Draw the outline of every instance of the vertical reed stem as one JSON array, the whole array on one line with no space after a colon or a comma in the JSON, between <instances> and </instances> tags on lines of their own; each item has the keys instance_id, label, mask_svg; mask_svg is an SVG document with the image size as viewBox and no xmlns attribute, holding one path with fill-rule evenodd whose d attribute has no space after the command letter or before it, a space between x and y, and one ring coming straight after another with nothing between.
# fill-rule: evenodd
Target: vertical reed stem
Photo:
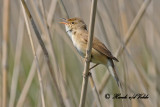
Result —
<instances>
[{"instance_id":1,"label":"vertical reed stem","mask_svg":"<svg viewBox=\"0 0 160 107\"><path fill-rule=\"evenodd\" d=\"M40 90L42 103L42 107L45 107L44 93L43 90L42 78L41 77L40 68L38 60L37 54L35 50L35 48L31 34L31 32L29 26L29 22L27 18L26 12L25 11L25 7L23 3L25 2L21 2L22 8L24 15L25 20L28 33L31 45L35 60L37 68L38 79L39 79Z\"/></svg>"},{"instance_id":2,"label":"vertical reed stem","mask_svg":"<svg viewBox=\"0 0 160 107\"><path fill-rule=\"evenodd\" d=\"M87 90L88 81L88 77L90 62L91 52L92 46L93 36L94 30L95 18L96 14L97 0L93 0L92 3L90 18L89 33L88 37L88 41L86 53L86 58L85 65L83 73L83 79L82 86L81 95L79 107L84 107L85 103L86 94Z\"/></svg>"},{"instance_id":3,"label":"vertical reed stem","mask_svg":"<svg viewBox=\"0 0 160 107\"><path fill-rule=\"evenodd\" d=\"M21 0L22 3L24 7L26 13L30 20L35 33L39 43L41 47L45 57L45 60L48 66L50 73L52 77L53 82L55 86L55 88L59 101L61 105L61 107L65 107L64 102L62 96L61 92L60 94L60 89L59 88L56 80L54 71L53 70L51 62L49 56L48 52L45 45L43 41L36 25L35 26L35 22L32 17L26 4L24 0Z\"/></svg>"},{"instance_id":4,"label":"vertical reed stem","mask_svg":"<svg viewBox=\"0 0 160 107\"><path fill-rule=\"evenodd\" d=\"M9 35L9 5L10 1L8 0L3 0L3 4L4 2L3 7L4 5L3 10L3 34L2 49L2 107L7 107L7 79L8 63L8 51Z\"/></svg>"}]
</instances>

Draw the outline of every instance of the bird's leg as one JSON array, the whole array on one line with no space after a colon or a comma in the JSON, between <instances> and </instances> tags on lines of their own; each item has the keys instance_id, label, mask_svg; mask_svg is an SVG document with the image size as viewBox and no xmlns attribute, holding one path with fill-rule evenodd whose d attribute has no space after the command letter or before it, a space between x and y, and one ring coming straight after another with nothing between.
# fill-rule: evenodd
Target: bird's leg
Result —
<instances>
[{"instance_id":1,"label":"bird's leg","mask_svg":"<svg viewBox=\"0 0 160 107\"><path fill-rule=\"evenodd\" d=\"M94 68L100 64L96 64L90 68L88 69L90 70Z\"/></svg>"},{"instance_id":2,"label":"bird's leg","mask_svg":"<svg viewBox=\"0 0 160 107\"><path fill-rule=\"evenodd\" d=\"M84 59L85 62L90 62L89 57L85 56Z\"/></svg>"},{"instance_id":3,"label":"bird's leg","mask_svg":"<svg viewBox=\"0 0 160 107\"><path fill-rule=\"evenodd\" d=\"M95 64L95 65L90 68L89 67L89 71L86 75L83 71L83 75L82 73L83 77L87 78L86 77L91 75L91 74L90 70L94 68L100 64ZM85 62L91 61L87 59L89 58L85 56L84 58ZM91 57L92 57L92 56L91 55Z\"/></svg>"},{"instance_id":4,"label":"bird's leg","mask_svg":"<svg viewBox=\"0 0 160 107\"><path fill-rule=\"evenodd\" d=\"M90 70L94 68L100 64L95 64L95 65L90 68L89 67L89 71L86 75L83 71L83 75L82 73L83 77L87 78L85 77L90 76L91 76L91 74Z\"/></svg>"},{"instance_id":5,"label":"bird's leg","mask_svg":"<svg viewBox=\"0 0 160 107\"><path fill-rule=\"evenodd\" d=\"M88 69L90 70L94 68L99 65L98 63L96 64L90 68ZM85 62L89 61L87 56L85 56L84 59ZM90 62L92 58L92 54L91 57Z\"/></svg>"},{"instance_id":6,"label":"bird's leg","mask_svg":"<svg viewBox=\"0 0 160 107\"><path fill-rule=\"evenodd\" d=\"M83 71L83 74L82 74L84 78L89 77L87 76L91 76L91 72L89 71L86 75Z\"/></svg>"}]
</instances>

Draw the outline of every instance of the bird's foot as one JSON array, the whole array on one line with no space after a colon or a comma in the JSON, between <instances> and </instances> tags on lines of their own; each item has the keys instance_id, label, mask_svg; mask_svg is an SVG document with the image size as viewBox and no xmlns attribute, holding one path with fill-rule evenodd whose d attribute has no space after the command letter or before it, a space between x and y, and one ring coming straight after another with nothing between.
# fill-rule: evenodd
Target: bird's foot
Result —
<instances>
[{"instance_id":1,"label":"bird's foot","mask_svg":"<svg viewBox=\"0 0 160 107\"><path fill-rule=\"evenodd\" d=\"M91 72L88 72L87 74L83 72L82 76L85 78L88 78L86 77L91 76Z\"/></svg>"},{"instance_id":2,"label":"bird's foot","mask_svg":"<svg viewBox=\"0 0 160 107\"><path fill-rule=\"evenodd\" d=\"M89 58L86 56L84 58L85 63L86 62L90 62Z\"/></svg>"}]
</instances>

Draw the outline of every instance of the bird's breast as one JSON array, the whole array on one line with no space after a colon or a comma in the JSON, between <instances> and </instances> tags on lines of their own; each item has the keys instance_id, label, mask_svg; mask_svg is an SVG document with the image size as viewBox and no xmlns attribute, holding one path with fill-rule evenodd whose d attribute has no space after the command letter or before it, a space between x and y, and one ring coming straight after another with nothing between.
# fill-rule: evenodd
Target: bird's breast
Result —
<instances>
[{"instance_id":1,"label":"bird's breast","mask_svg":"<svg viewBox=\"0 0 160 107\"><path fill-rule=\"evenodd\" d=\"M79 54L83 57L84 57L85 53L85 51L83 51L83 48L80 41L79 42L79 37L73 33L73 30L69 30L71 29L67 26L64 27L66 27L66 31L68 35L72 41L74 46L77 50Z\"/></svg>"},{"instance_id":2,"label":"bird's breast","mask_svg":"<svg viewBox=\"0 0 160 107\"><path fill-rule=\"evenodd\" d=\"M80 38L78 38L78 36L72 35L72 40L73 44L76 48L79 54L83 57L85 57L86 45L87 44L83 44L85 43L81 42Z\"/></svg>"}]
</instances>

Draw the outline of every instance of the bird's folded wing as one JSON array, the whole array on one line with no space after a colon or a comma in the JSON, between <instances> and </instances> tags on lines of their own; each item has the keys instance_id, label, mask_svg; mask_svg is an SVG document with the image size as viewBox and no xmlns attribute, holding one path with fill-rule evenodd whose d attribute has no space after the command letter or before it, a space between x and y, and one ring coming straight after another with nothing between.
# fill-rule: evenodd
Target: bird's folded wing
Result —
<instances>
[{"instance_id":1,"label":"bird's folded wing","mask_svg":"<svg viewBox=\"0 0 160 107\"><path fill-rule=\"evenodd\" d=\"M93 43L92 48L93 48L99 52L103 54L109 58L110 58L118 62L119 62L117 58L115 58L112 54L103 43L99 41L95 36L93 39ZM88 43L88 36L86 36L84 37L86 42Z\"/></svg>"}]
</instances>

